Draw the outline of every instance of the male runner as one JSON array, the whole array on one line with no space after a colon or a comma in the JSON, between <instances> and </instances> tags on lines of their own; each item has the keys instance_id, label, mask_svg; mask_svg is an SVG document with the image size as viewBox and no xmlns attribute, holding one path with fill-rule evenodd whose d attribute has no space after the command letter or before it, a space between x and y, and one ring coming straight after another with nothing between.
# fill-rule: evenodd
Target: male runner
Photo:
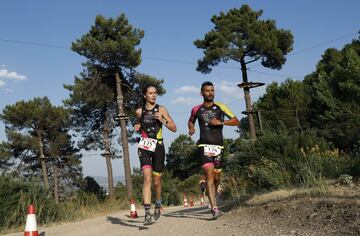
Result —
<instances>
[{"instance_id":1,"label":"male runner","mask_svg":"<svg viewBox=\"0 0 360 236\"><path fill-rule=\"evenodd\" d=\"M195 132L195 121L199 120L200 138L198 145L199 154L202 159L202 168L204 169L206 178L207 192L211 207L211 211L214 220L222 213L218 208L215 196L215 194L220 183L220 176L222 165L221 161L223 153L223 134L222 130L224 125L233 126L239 125L239 121L230 109L222 103L214 102L214 98L215 94L214 89L214 85L209 81L205 81L201 87L201 94L203 97L203 103L193 108L188 122L189 134L191 137ZM224 120L225 115L228 119Z\"/></svg>"}]
</instances>

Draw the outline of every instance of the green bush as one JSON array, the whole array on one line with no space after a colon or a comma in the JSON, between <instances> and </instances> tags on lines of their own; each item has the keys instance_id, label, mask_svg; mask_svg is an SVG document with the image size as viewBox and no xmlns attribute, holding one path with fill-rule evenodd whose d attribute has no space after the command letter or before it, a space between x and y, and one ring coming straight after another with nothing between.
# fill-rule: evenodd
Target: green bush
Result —
<instances>
[{"instance_id":1,"label":"green bush","mask_svg":"<svg viewBox=\"0 0 360 236\"><path fill-rule=\"evenodd\" d=\"M196 198L200 195L200 189L199 184L200 176L198 175L193 175L183 181L179 182L178 186L177 187L179 193L181 197L182 200L184 192L189 198L191 194L192 195Z\"/></svg>"},{"instance_id":2,"label":"green bush","mask_svg":"<svg viewBox=\"0 0 360 236\"><path fill-rule=\"evenodd\" d=\"M178 205L181 203L181 199L179 196L178 190L177 186L180 181L180 180L172 175L172 173L165 170L162 174L162 201L163 205ZM133 185L133 193L135 198L137 202L142 204L142 196L143 180L143 176L142 172L138 169L134 169L132 177ZM156 201L155 200L155 192L153 186L152 188L152 202Z\"/></svg>"},{"instance_id":3,"label":"green bush","mask_svg":"<svg viewBox=\"0 0 360 236\"><path fill-rule=\"evenodd\" d=\"M83 218L95 215L100 212L106 212L121 208L125 206L128 207L128 204L122 200L112 201L105 201L99 198L98 193L87 193L80 189L73 193L71 198L67 198L65 202L55 203L54 199L50 191L46 191L40 183L40 181L31 181L21 178L14 179L9 176L2 175L0 178L0 232L8 231L11 229L17 229L20 227L24 228L27 214L27 207L31 204L35 205L36 211L37 224L48 224L63 221L69 221Z\"/></svg>"},{"instance_id":4,"label":"green bush","mask_svg":"<svg viewBox=\"0 0 360 236\"><path fill-rule=\"evenodd\" d=\"M18 179L12 179L8 176L1 175L0 178L0 231L11 227L15 228L24 224L27 216L27 207L31 204L35 205L37 217L37 221L42 224L53 222L61 219L59 207L55 203L51 195L46 192L41 185L36 182L30 182L20 178Z\"/></svg>"},{"instance_id":5,"label":"green bush","mask_svg":"<svg viewBox=\"0 0 360 236\"><path fill-rule=\"evenodd\" d=\"M246 194L274 189L285 188L292 186L310 186L316 184L323 178L338 178L341 174L349 172L350 166L352 162L350 156L336 149L332 151L324 139L317 137L315 132L311 130L299 133L289 133L285 130L277 132L266 132L260 137L256 141L252 141L240 139L235 141L237 152L227 159L225 167L225 186L228 192L232 195ZM233 189L236 189L235 193Z\"/></svg>"},{"instance_id":6,"label":"green bush","mask_svg":"<svg viewBox=\"0 0 360 236\"><path fill-rule=\"evenodd\" d=\"M162 186L162 199L163 205L168 205L166 206L173 205L177 205L181 204L182 199L179 194L178 187L179 183L181 183L179 179L174 177L171 172L165 171L162 175L162 181L163 179ZM153 199L155 199L155 195L153 193Z\"/></svg>"}]
</instances>

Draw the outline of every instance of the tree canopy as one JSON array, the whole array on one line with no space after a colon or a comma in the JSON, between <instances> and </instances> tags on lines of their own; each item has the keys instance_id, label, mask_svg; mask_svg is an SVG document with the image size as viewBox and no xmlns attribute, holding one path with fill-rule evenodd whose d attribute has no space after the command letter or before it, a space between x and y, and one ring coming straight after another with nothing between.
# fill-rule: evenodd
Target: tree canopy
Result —
<instances>
[{"instance_id":1,"label":"tree canopy","mask_svg":"<svg viewBox=\"0 0 360 236\"><path fill-rule=\"evenodd\" d=\"M7 154L9 159L18 160L12 162L17 165L14 172L18 175L28 177L43 177L45 187L50 187L48 183L48 178L54 181L57 189L61 183L66 183L66 186L72 185L76 185L79 178L81 178L80 156L78 153L79 150L75 148L69 132L69 114L67 110L60 106L53 106L47 97L37 98L27 101L20 101L12 105L7 105L0 116L6 125L5 130L8 141L1 144L1 150ZM57 172L55 176L53 172Z\"/></svg>"},{"instance_id":2,"label":"tree canopy","mask_svg":"<svg viewBox=\"0 0 360 236\"><path fill-rule=\"evenodd\" d=\"M214 15L211 20L215 27L210 32L206 33L204 39L199 39L194 42L195 46L204 50L204 57L198 61L198 65L197 70L203 73L208 73L212 71L211 67L218 65L221 62L227 62L229 59L247 64L261 59L262 65L273 69L280 69L286 60L285 55L292 50L293 37L290 31L276 28L275 20L260 20L263 11L254 11L246 4L239 9L235 8L230 10L226 13L221 12L218 16Z\"/></svg>"},{"instance_id":3,"label":"tree canopy","mask_svg":"<svg viewBox=\"0 0 360 236\"><path fill-rule=\"evenodd\" d=\"M185 135L180 135L172 142L166 155L166 168L173 173L174 176L179 178L183 180L194 174L199 173L200 168L201 164L201 160L197 154L197 149L196 145L193 140L189 136Z\"/></svg>"},{"instance_id":4,"label":"tree canopy","mask_svg":"<svg viewBox=\"0 0 360 236\"><path fill-rule=\"evenodd\" d=\"M124 13L114 19L112 18L106 18L100 15L96 16L95 23L91 28L89 32L83 35L82 37L72 44L72 49L81 55L86 57L91 65L97 65L102 68L111 69L117 69L118 67L131 68L138 66L141 62L141 49L134 48L139 45L144 35L144 31L140 29L134 29L127 19Z\"/></svg>"},{"instance_id":5,"label":"tree canopy","mask_svg":"<svg viewBox=\"0 0 360 236\"><path fill-rule=\"evenodd\" d=\"M359 106L360 98L360 41L357 39L346 45L341 51L333 48L327 49L318 64L314 72L306 76L304 82L307 88L307 92L311 98L310 110L311 122L312 126L318 129L322 135L333 142L337 147L344 148L350 148L354 145L357 145L360 138L360 110Z\"/></svg>"}]
</instances>

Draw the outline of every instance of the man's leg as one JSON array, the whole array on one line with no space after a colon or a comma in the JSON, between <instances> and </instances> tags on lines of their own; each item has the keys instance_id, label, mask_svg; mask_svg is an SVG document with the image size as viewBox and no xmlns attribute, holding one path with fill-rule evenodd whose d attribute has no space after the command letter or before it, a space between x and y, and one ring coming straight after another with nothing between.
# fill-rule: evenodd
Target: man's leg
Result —
<instances>
[{"instance_id":1,"label":"man's leg","mask_svg":"<svg viewBox=\"0 0 360 236\"><path fill-rule=\"evenodd\" d=\"M220 180L222 168L223 164L222 165L222 160L223 152L221 152L221 154L215 157L214 160L214 177L215 193L217 194L219 190Z\"/></svg>"},{"instance_id":2,"label":"man's leg","mask_svg":"<svg viewBox=\"0 0 360 236\"><path fill-rule=\"evenodd\" d=\"M214 176L214 168L213 164L207 164L207 165L203 167L205 172L206 179L207 193L211 207L213 208L217 206L216 202L215 193Z\"/></svg>"},{"instance_id":3,"label":"man's leg","mask_svg":"<svg viewBox=\"0 0 360 236\"><path fill-rule=\"evenodd\" d=\"M218 169L214 169L214 177L215 193L219 192L218 191L218 190L220 183L221 172L219 171L216 170Z\"/></svg>"}]
</instances>

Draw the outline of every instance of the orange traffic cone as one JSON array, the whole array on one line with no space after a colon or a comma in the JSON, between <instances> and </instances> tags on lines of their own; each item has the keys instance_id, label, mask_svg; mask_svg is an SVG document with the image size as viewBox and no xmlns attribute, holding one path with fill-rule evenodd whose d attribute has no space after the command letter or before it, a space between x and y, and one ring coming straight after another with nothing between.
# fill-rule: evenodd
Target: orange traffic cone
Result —
<instances>
[{"instance_id":1,"label":"orange traffic cone","mask_svg":"<svg viewBox=\"0 0 360 236\"><path fill-rule=\"evenodd\" d=\"M133 199L131 200L130 211L130 217L133 218L137 218L138 216L136 209L135 203Z\"/></svg>"},{"instance_id":2,"label":"orange traffic cone","mask_svg":"<svg viewBox=\"0 0 360 236\"><path fill-rule=\"evenodd\" d=\"M184 195L183 201L184 203L184 207L188 207L188 204L185 192L184 194L183 197Z\"/></svg>"},{"instance_id":3,"label":"orange traffic cone","mask_svg":"<svg viewBox=\"0 0 360 236\"><path fill-rule=\"evenodd\" d=\"M35 206L33 205L29 205L28 207L28 211L26 220L26 224L25 229L24 236L38 236L37 223L36 224Z\"/></svg>"},{"instance_id":4,"label":"orange traffic cone","mask_svg":"<svg viewBox=\"0 0 360 236\"><path fill-rule=\"evenodd\" d=\"M204 194L201 194L200 197L200 205L202 206L206 205L205 204Z\"/></svg>"},{"instance_id":5,"label":"orange traffic cone","mask_svg":"<svg viewBox=\"0 0 360 236\"><path fill-rule=\"evenodd\" d=\"M190 194L190 207L193 207L194 205L192 194Z\"/></svg>"}]
</instances>

